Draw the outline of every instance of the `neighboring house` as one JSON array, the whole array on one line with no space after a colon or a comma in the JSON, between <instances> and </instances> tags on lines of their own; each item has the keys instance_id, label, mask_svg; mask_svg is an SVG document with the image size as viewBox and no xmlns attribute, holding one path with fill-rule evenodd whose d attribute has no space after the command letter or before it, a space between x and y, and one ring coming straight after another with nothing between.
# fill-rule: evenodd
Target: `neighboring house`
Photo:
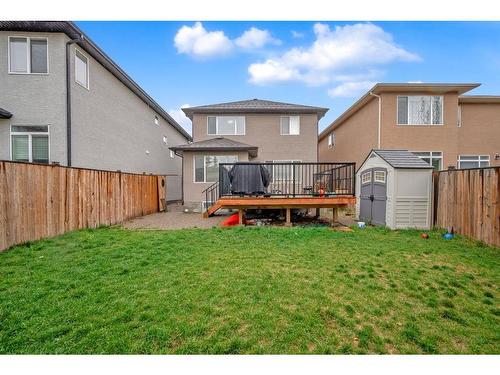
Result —
<instances>
[{"instance_id":1,"label":"neighboring house","mask_svg":"<svg viewBox=\"0 0 500 375\"><path fill-rule=\"evenodd\" d=\"M70 22L0 21L0 159L42 163L56 163L69 166L140 173L149 173L169 175L167 179L167 200L181 200L181 176L182 160L167 148L187 142L192 139L185 130L75 25Z\"/></svg>"},{"instance_id":2,"label":"neighboring house","mask_svg":"<svg viewBox=\"0 0 500 375\"><path fill-rule=\"evenodd\" d=\"M459 168L473 168L500 165L500 96L470 96L465 93L479 86L479 84L471 84L379 83L363 96L320 134L318 141L319 161L355 161L359 166L371 149L408 149L438 169Z\"/></svg>"},{"instance_id":3,"label":"neighboring house","mask_svg":"<svg viewBox=\"0 0 500 375\"><path fill-rule=\"evenodd\" d=\"M192 121L193 143L170 148L178 155L183 157L183 198L185 206L192 209L201 209L204 198L202 192L218 180L218 164L225 162L317 162L317 144L318 122L329 109L323 108L255 99L187 108L182 109Z\"/></svg>"}]
</instances>

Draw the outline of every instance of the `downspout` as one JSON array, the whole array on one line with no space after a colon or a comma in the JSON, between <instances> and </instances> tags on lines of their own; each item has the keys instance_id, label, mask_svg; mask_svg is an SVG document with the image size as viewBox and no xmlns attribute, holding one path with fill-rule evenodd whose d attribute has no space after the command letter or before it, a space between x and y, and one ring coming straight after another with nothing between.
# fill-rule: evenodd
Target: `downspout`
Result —
<instances>
[{"instance_id":1,"label":"downspout","mask_svg":"<svg viewBox=\"0 0 500 375\"><path fill-rule=\"evenodd\" d=\"M374 94L373 92L369 92L370 95L375 97L378 98L378 122L377 141L377 149L380 149L381 147L381 99L380 95Z\"/></svg>"},{"instance_id":2,"label":"downspout","mask_svg":"<svg viewBox=\"0 0 500 375\"><path fill-rule=\"evenodd\" d=\"M71 109L71 80L70 65L71 67L70 49L71 45L80 41L83 40L83 35L80 35L80 37L76 39L69 40L66 44L66 110L66 116L67 140L67 166L71 167L72 163L72 154L71 139L72 141L71 132L71 124L72 120Z\"/></svg>"}]
</instances>

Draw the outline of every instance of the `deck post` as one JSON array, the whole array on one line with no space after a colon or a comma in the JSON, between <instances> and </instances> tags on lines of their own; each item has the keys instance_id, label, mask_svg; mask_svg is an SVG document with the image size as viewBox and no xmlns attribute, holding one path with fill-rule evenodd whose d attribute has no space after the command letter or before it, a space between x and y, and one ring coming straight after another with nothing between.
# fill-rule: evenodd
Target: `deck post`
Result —
<instances>
[{"instance_id":1,"label":"deck post","mask_svg":"<svg viewBox=\"0 0 500 375\"><path fill-rule=\"evenodd\" d=\"M286 221L285 226L289 227L292 226L291 219L291 210L290 208L286 208Z\"/></svg>"},{"instance_id":2,"label":"deck post","mask_svg":"<svg viewBox=\"0 0 500 375\"><path fill-rule=\"evenodd\" d=\"M337 223L338 219L338 216L337 207L333 207L332 210L332 226L333 226Z\"/></svg>"},{"instance_id":3,"label":"deck post","mask_svg":"<svg viewBox=\"0 0 500 375\"><path fill-rule=\"evenodd\" d=\"M239 209L238 212L239 221L238 222L241 227L243 224L244 210L245 209Z\"/></svg>"}]
</instances>

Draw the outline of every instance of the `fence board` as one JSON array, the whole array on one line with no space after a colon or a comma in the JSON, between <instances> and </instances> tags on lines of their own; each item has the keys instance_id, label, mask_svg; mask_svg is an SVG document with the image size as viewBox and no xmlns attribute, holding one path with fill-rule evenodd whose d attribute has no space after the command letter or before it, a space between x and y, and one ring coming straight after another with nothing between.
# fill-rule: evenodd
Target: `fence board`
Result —
<instances>
[{"instance_id":1,"label":"fence board","mask_svg":"<svg viewBox=\"0 0 500 375\"><path fill-rule=\"evenodd\" d=\"M434 174L435 200L435 226L442 228L453 227L454 231L460 234L468 236L492 245L500 246L500 167L443 171Z\"/></svg>"},{"instance_id":2,"label":"fence board","mask_svg":"<svg viewBox=\"0 0 500 375\"><path fill-rule=\"evenodd\" d=\"M0 161L0 251L17 244L62 234L68 231L89 227L93 228L103 225L113 225L135 217L157 212L161 209L160 198L165 197L165 176L132 174L116 172L5 161Z\"/></svg>"}]
</instances>

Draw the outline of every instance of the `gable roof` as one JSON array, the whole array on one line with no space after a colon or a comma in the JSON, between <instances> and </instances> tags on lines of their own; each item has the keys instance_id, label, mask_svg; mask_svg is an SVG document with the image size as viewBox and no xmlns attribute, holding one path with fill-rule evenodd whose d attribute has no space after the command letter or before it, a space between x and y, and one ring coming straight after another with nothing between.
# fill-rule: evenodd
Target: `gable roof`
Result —
<instances>
[{"instance_id":1,"label":"gable roof","mask_svg":"<svg viewBox=\"0 0 500 375\"><path fill-rule=\"evenodd\" d=\"M322 118L328 110L328 108L317 107L311 106L287 103L266 100L256 99L249 100L245 100L193 107L183 108L182 109L188 118L192 119L193 113L288 113L292 114L305 113L315 113L318 115L318 119Z\"/></svg>"},{"instance_id":2,"label":"gable roof","mask_svg":"<svg viewBox=\"0 0 500 375\"><path fill-rule=\"evenodd\" d=\"M377 98L373 94L377 95L386 92L427 92L431 94L442 94L450 92L456 92L461 95L481 85L478 83L377 83L350 107L338 117L318 135L318 139L319 141L326 137L331 131L343 124L345 120L346 120L371 101Z\"/></svg>"},{"instance_id":3,"label":"gable roof","mask_svg":"<svg viewBox=\"0 0 500 375\"><path fill-rule=\"evenodd\" d=\"M255 156L259 147L232 140L227 138L222 137L218 137L196 142L190 143L169 148L171 150L177 153L181 154L185 151L247 151L252 152Z\"/></svg>"},{"instance_id":4,"label":"gable roof","mask_svg":"<svg viewBox=\"0 0 500 375\"><path fill-rule=\"evenodd\" d=\"M0 109L0 119L8 119L12 117L12 113L11 113L8 111L1 108Z\"/></svg>"},{"instance_id":5,"label":"gable roof","mask_svg":"<svg viewBox=\"0 0 500 375\"><path fill-rule=\"evenodd\" d=\"M192 139L190 135L155 101L129 76L108 56L80 29L72 22L68 21L0 21L0 30L13 31L42 32L46 32L50 33L57 32L66 34L71 39L79 40L75 43L96 60L114 76L136 95L155 111L177 130L183 136L188 140Z\"/></svg>"},{"instance_id":6,"label":"gable roof","mask_svg":"<svg viewBox=\"0 0 500 375\"><path fill-rule=\"evenodd\" d=\"M372 153L376 154L394 168L398 169L402 168L407 169L433 169L433 167L413 153L406 150L378 150L372 149L365 160L361 165L362 166L368 159Z\"/></svg>"}]
</instances>

